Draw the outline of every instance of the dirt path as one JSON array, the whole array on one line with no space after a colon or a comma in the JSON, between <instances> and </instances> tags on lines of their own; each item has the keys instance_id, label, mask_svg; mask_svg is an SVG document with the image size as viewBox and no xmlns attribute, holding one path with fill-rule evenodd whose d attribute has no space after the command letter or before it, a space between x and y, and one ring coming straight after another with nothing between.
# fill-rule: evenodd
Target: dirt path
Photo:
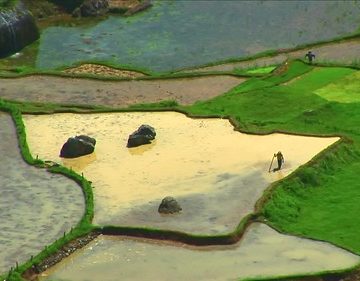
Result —
<instances>
[{"instance_id":1,"label":"dirt path","mask_svg":"<svg viewBox=\"0 0 360 281\"><path fill-rule=\"evenodd\" d=\"M245 81L245 79L228 76L214 76L184 79L116 81L107 82L85 79L79 79L44 76L32 76L28 77L15 79L0 79L0 98L22 101L41 102L48 102L66 104L99 105L114 107L122 107L138 103L149 103L158 102L164 100L175 100L181 104L191 104L199 100L206 100L224 93L239 84Z\"/></svg>"},{"instance_id":2,"label":"dirt path","mask_svg":"<svg viewBox=\"0 0 360 281\"><path fill-rule=\"evenodd\" d=\"M281 63L288 59L299 58L303 58L309 49L316 55L315 62L325 62L344 63L349 64L355 61L360 62L360 39L354 39L338 43L331 43L320 46L307 49L294 51L282 54L277 55L272 57L264 57L253 60L246 61L233 63L224 64L212 66L189 70L183 72L193 72L216 71L231 71L235 68L243 69L255 67L261 67L263 66L280 64Z\"/></svg>"}]
</instances>

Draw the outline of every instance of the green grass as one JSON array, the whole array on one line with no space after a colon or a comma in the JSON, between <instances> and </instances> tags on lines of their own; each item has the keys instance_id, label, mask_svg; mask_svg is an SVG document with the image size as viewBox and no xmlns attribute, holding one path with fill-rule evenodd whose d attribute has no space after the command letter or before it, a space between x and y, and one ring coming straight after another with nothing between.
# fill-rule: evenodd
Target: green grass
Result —
<instances>
[{"instance_id":1,"label":"green grass","mask_svg":"<svg viewBox=\"0 0 360 281\"><path fill-rule=\"evenodd\" d=\"M211 100L197 103L193 106L187 107L184 109L194 115L200 115L215 114L221 116L231 116L242 125L242 129L248 131L255 127L265 131L268 129L273 128L273 124L277 122L281 124L296 117L299 113L306 110L324 105L326 101L319 97L310 93L306 93L293 91L288 91L286 87L280 84L296 77L311 70L311 67L300 62L296 61L290 65L288 73L285 73L278 76L271 76L267 78L253 78L239 85L226 94L215 98ZM292 104L294 106L287 106Z\"/></svg>"},{"instance_id":2,"label":"green grass","mask_svg":"<svg viewBox=\"0 0 360 281\"><path fill-rule=\"evenodd\" d=\"M329 67L331 68L317 68L313 69L309 74L304 75L299 79L288 84L289 88L295 89L299 91L313 91L326 86L327 85L335 82L342 79L347 76L356 72L355 70L347 68Z\"/></svg>"},{"instance_id":3,"label":"green grass","mask_svg":"<svg viewBox=\"0 0 360 281\"><path fill-rule=\"evenodd\" d=\"M314 168L304 168L298 172L298 176L289 181L286 181L278 185L271 197L271 199L265 206L263 212L264 216L275 226L286 232L316 239L329 241L354 252L360 255L360 240L358 239L360 219L358 215L360 212L360 205L354 203L360 201L360 183L358 180L358 175L360 171L359 155L351 156L342 153L338 157L322 163Z\"/></svg>"},{"instance_id":4,"label":"green grass","mask_svg":"<svg viewBox=\"0 0 360 281\"><path fill-rule=\"evenodd\" d=\"M346 76L342 79L334 81L323 87L315 91L315 93L329 101L333 101L345 103L360 102L360 71L353 72L353 74Z\"/></svg>"},{"instance_id":5,"label":"green grass","mask_svg":"<svg viewBox=\"0 0 360 281\"><path fill-rule=\"evenodd\" d=\"M18 1L19 0L0 0L0 10L3 9L10 8L14 6Z\"/></svg>"},{"instance_id":6,"label":"green grass","mask_svg":"<svg viewBox=\"0 0 360 281\"><path fill-rule=\"evenodd\" d=\"M267 74L272 72L276 67L277 66L267 66L265 67L261 67L247 70L246 72L250 74Z\"/></svg>"}]
</instances>

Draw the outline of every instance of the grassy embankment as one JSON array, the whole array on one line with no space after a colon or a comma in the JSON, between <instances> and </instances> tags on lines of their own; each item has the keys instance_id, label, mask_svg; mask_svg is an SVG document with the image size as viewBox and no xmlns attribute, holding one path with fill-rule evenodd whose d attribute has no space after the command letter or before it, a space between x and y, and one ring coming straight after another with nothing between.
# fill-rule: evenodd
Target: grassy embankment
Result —
<instances>
[{"instance_id":1,"label":"grassy embankment","mask_svg":"<svg viewBox=\"0 0 360 281\"><path fill-rule=\"evenodd\" d=\"M17 1L18 3L18 0L0 0L0 10L3 9L4 9L8 8L13 7L14 3L15 5Z\"/></svg>"}]
</instances>

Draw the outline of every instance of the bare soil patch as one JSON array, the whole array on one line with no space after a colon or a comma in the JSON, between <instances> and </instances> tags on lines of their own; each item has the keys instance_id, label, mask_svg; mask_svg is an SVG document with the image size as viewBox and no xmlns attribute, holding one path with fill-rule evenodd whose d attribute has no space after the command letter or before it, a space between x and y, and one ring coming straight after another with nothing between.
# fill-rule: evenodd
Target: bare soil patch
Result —
<instances>
[{"instance_id":1,"label":"bare soil patch","mask_svg":"<svg viewBox=\"0 0 360 281\"><path fill-rule=\"evenodd\" d=\"M144 76L144 74L138 72L132 71L122 70L105 66L101 65L91 64L83 64L83 65L76 67L67 69L63 71L64 73L75 74L90 74L97 75L114 77L129 78L135 78Z\"/></svg>"}]
</instances>

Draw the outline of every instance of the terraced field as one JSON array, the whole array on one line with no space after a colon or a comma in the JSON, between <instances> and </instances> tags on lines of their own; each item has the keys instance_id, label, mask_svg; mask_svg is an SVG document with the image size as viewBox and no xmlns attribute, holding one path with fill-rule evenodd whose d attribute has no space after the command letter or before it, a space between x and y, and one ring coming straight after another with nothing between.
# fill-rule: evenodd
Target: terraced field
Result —
<instances>
[{"instance_id":1,"label":"terraced field","mask_svg":"<svg viewBox=\"0 0 360 281\"><path fill-rule=\"evenodd\" d=\"M137 17L127 19L111 17L102 22L94 21L92 26L53 27L43 30L41 42L29 47L20 54L0 60L0 192L0 216L2 224L0 235L0 280L12 281L35 280L90 280L161 280L254 280L351 281L360 280L360 207L358 203L360 198L360 147L359 36L348 34L356 31L358 3L314 2L314 6L322 8L307 10L292 1L285 1L286 11L279 10L268 1L256 2L258 12L280 15L290 23L283 29L295 31L292 37L280 32L277 20L268 23L268 32L257 42L249 33L239 37L236 25L230 27L229 22L242 21L236 12L240 10L252 16L250 3L230 3L221 10L211 0L203 3L178 1L163 3ZM82 134L93 137L97 140L94 153L73 159L59 157L60 149L69 137ZM152 125L158 134L152 143L133 148L126 147L128 136L142 124ZM178 213L166 215L158 213L159 202L166 196L174 196L183 209ZM284 155L285 163L279 171L274 154L280 150ZM304 62L304 55L310 49L317 55L313 63ZM260 20L253 28L260 35L265 29ZM332 29L319 35L325 21ZM221 14L225 23L219 24L215 15ZM304 19L304 13L311 16L312 25ZM121 36L132 39L138 36L140 40L124 41ZM191 26L197 26L193 33L187 33ZM317 40L330 40L319 44L311 44ZM192 15L203 6L202 14ZM331 41L337 35L344 38Z\"/></svg>"},{"instance_id":2,"label":"terraced field","mask_svg":"<svg viewBox=\"0 0 360 281\"><path fill-rule=\"evenodd\" d=\"M115 259L106 266L92 267L93 262L114 254L103 249L108 241L114 241L110 234L137 236L166 240L192 244L194 253L172 264L182 263L201 253L212 258L216 247L227 256L230 248L221 244L232 244L244 237L236 247L241 252L247 247L268 242L255 242L250 230L265 231L260 237L269 237L269 255L281 255L284 261L270 262L263 254L258 267L241 274L231 270L228 278L224 274L226 267L235 268L237 264L244 266L249 262L253 263L261 256L255 255L246 261L232 255L214 274L216 280L231 278L268 278L276 276L316 274L350 268L358 265L358 256L324 243L317 253L314 242L296 237L301 245L309 243L309 252L305 252L289 242L275 239L280 234L261 225L248 226L254 221L261 221L286 232L330 242L356 253L356 226L346 225L350 232L343 228L336 228L336 232L328 231L328 226L345 224L341 203L337 213L322 220L316 214L323 216L335 206L330 202L346 202L346 209L355 208L356 190L352 189L352 177L347 175L349 194L332 189L330 197L328 179L333 178L331 186L336 186L337 178L351 173L345 166L355 167L360 155L357 151L356 136L346 117L341 123L328 123L331 115L324 119L316 116L327 110L331 111L338 106L356 106L356 102L336 103L323 98L327 89L357 81L358 71L348 68L328 68L307 65L299 61L292 61L284 71L249 79L216 98L186 106L161 104L142 105L145 110L179 110L189 115L230 117L231 122L219 119L190 118L180 113L163 112L105 113L107 108L101 108L102 113L90 113L101 109L67 107L69 111L89 113L37 115L38 112L66 111L66 107L51 105L1 101L3 108L18 116L17 110L29 113L22 116L31 153L44 160L51 169L58 169L56 163L69 168L62 173L76 173L90 181L94 189L84 189L87 198L85 212L95 219L80 236L94 229L106 235L76 254L70 260L66 259L53 269L40 275L48 280L82 276L88 279L99 274L106 279L105 272L120 265L123 259ZM60 148L68 137L80 134L94 136L98 141L95 153L72 160L58 158ZM127 137L136 127L146 122L157 128L158 134L155 142L135 149L126 148ZM161 278L150 270L167 255L164 246L158 244L137 250L142 244L130 244L116 243L136 252L141 256L153 256L152 252L159 248L159 261L154 257L141 264L150 277ZM179 215L161 216L156 212L161 199L168 195L176 196L184 209ZM286 163L280 172L268 173L268 167L273 153L280 150L285 154ZM236 131L233 126L247 132L266 133L277 130L289 133L314 134L323 138L276 134L265 136L246 135ZM53 254L49 253L47 258L39 260L39 268L45 269ZM171 263L165 266L169 271L163 273L185 278L179 271L172 271ZM79 273L69 264L83 264L86 271ZM272 253L279 242L285 246L281 254ZM355 86L349 87L346 94L356 95ZM326 248L332 259L320 258ZM197 280L199 272L186 276L191 280ZM129 281L137 276L125 271ZM95 207L91 208L92 192L94 196ZM312 157L330 145L326 152ZM311 159L310 164L295 169ZM175 243L172 249L177 252L179 246ZM309 201L322 200L309 206ZM264 110L265 104L274 110ZM15 118L18 128L21 121ZM324 262L318 265L315 260ZM337 265L332 265L333 258Z\"/></svg>"},{"instance_id":3,"label":"terraced field","mask_svg":"<svg viewBox=\"0 0 360 281\"><path fill-rule=\"evenodd\" d=\"M2 154L0 169L0 174L2 186L0 203L1 209L0 215L2 223L0 238L1 249L0 254L0 271L4 272L17 263L23 263L31 257L36 255L45 247L61 237L79 222L84 210L84 201L81 189L76 183L62 176L46 172L27 165L22 159L18 149L15 127L9 115L1 113L0 118L1 137L0 142Z\"/></svg>"}]
</instances>

